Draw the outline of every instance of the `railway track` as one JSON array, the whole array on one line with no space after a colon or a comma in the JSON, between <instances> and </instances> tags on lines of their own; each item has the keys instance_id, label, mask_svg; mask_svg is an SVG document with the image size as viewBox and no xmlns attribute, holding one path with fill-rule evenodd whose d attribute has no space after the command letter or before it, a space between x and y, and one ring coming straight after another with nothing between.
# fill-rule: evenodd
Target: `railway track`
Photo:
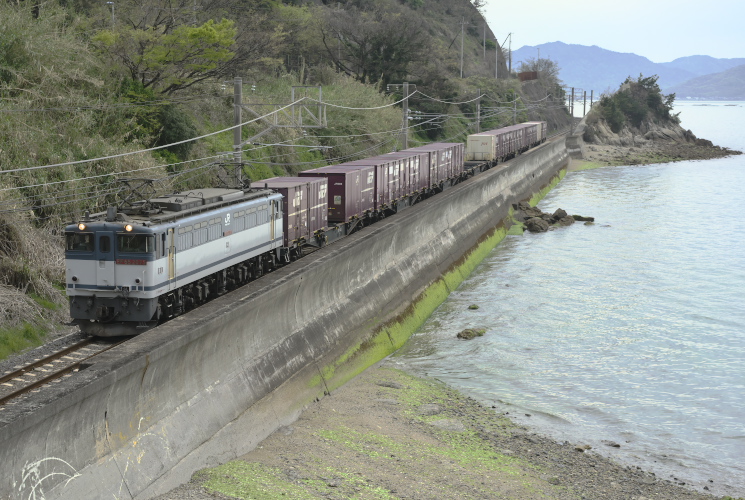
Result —
<instances>
[{"instance_id":1,"label":"railway track","mask_svg":"<svg viewBox=\"0 0 745 500\"><path fill-rule=\"evenodd\" d=\"M0 411L9 403L29 393L43 390L44 386L58 382L78 371L82 363L94 356L112 348L128 339L116 340L96 338L89 338L63 348L56 352L9 372L0 375Z\"/></svg>"}]
</instances>

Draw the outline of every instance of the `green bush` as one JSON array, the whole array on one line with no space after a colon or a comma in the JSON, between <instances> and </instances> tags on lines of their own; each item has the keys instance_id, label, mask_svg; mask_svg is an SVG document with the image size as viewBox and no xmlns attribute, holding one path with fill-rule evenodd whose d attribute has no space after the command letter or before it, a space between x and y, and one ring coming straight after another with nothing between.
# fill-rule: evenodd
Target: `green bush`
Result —
<instances>
[{"instance_id":1,"label":"green bush","mask_svg":"<svg viewBox=\"0 0 745 500\"><path fill-rule=\"evenodd\" d=\"M677 120L677 115L673 116L671 112L675 98L675 94L663 95L657 83L658 76L646 77L640 75L638 79L627 78L619 91L612 95L602 97L599 103L599 112L609 125L612 131L617 133L628 123L637 128L641 127L642 123L646 120L664 121L671 120Z\"/></svg>"},{"instance_id":2,"label":"green bush","mask_svg":"<svg viewBox=\"0 0 745 500\"><path fill-rule=\"evenodd\" d=\"M198 136L198 131L190 116L180 108L171 104L161 105L157 116L160 127L158 131L154 146L161 146L186 140ZM195 142L185 142L185 143L172 146L166 149L182 160L187 159Z\"/></svg>"}]
</instances>

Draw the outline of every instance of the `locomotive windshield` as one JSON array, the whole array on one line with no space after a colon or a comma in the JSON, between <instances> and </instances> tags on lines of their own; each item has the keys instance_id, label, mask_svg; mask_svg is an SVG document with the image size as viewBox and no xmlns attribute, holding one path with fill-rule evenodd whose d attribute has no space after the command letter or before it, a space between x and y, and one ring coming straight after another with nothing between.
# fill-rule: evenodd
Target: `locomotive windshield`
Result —
<instances>
[{"instance_id":1,"label":"locomotive windshield","mask_svg":"<svg viewBox=\"0 0 745 500\"><path fill-rule=\"evenodd\" d=\"M117 249L119 252L130 253L152 253L155 249L155 242L152 235L142 234L119 234L117 237Z\"/></svg>"},{"instance_id":2,"label":"locomotive windshield","mask_svg":"<svg viewBox=\"0 0 745 500\"><path fill-rule=\"evenodd\" d=\"M71 251L92 252L94 249L94 238L92 233L66 233L66 250Z\"/></svg>"}]
</instances>

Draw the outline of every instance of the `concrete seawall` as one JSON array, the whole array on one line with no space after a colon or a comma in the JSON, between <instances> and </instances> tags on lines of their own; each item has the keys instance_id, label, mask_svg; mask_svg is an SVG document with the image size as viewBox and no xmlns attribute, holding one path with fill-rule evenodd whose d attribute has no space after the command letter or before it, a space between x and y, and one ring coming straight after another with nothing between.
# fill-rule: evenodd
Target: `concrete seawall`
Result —
<instances>
[{"instance_id":1,"label":"concrete seawall","mask_svg":"<svg viewBox=\"0 0 745 500\"><path fill-rule=\"evenodd\" d=\"M361 370L398 348L423 320L503 236L502 222L509 214L510 204L530 197L553 181L568 161L564 140L557 140L465 182L390 219L381 222L96 357L86 369L16 405L5 407L0 413L0 499L149 498L186 480L195 469L225 461L247 452L278 427L292 422L304 405L339 386Z\"/></svg>"}]
</instances>

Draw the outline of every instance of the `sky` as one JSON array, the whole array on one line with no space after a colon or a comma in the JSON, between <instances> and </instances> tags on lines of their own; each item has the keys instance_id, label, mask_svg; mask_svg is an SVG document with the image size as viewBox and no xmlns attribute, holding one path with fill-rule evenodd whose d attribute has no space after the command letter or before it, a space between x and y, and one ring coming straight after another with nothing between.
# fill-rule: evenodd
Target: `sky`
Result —
<instances>
[{"instance_id":1,"label":"sky","mask_svg":"<svg viewBox=\"0 0 745 500\"><path fill-rule=\"evenodd\" d=\"M549 0L516 1L512 0L487 0L484 14L487 22L501 44L512 31L512 49L557 41L588 46L595 45L612 51L635 53L658 63L671 61L677 58L694 55L707 55L717 58L745 57L745 0L712 0L706 1L674 0L575 0L568 2Z\"/></svg>"}]
</instances>

